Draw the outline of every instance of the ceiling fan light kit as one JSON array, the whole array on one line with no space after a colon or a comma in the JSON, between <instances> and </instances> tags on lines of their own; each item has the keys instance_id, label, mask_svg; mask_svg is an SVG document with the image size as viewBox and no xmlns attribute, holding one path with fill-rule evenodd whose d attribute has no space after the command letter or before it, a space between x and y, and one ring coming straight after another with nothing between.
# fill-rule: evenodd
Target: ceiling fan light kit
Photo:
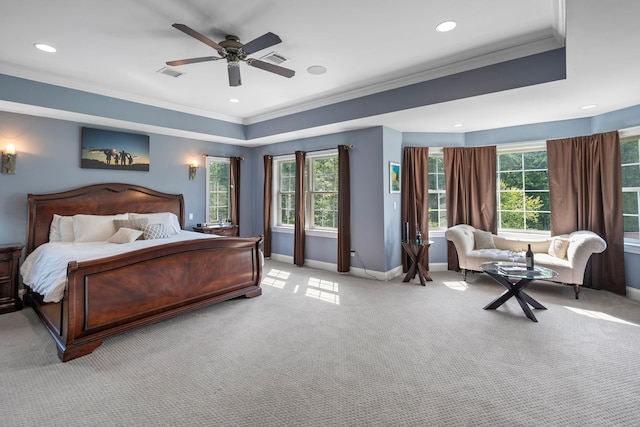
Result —
<instances>
[{"instance_id":1,"label":"ceiling fan light kit","mask_svg":"<svg viewBox=\"0 0 640 427\"><path fill-rule=\"evenodd\" d=\"M216 50L219 56L214 56L202 57L171 61L165 63L170 66L179 66L188 64L226 59L230 86L241 86L241 80L239 64L241 60L251 66L289 78L295 75L296 71L253 58L248 58L248 55L279 43L283 40L273 33L269 32L245 44L241 43L239 38L234 35L227 35L225 39L219 43L217 43L198 32L183 24L176 23L171 26L211 47Z\"/></svg>"}]
</instances>

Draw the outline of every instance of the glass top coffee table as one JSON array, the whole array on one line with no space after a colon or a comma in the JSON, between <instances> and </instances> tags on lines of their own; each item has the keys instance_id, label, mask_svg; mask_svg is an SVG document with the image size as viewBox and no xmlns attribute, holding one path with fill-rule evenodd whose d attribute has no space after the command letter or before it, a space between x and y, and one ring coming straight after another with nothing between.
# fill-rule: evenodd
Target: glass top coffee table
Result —
<instances>
[{"instance_id":1,"label":"glass top coffee table","mask_svg":"<svg viewBox=\"0 0 640 427\"><path fill-rule=\"evenodd\" d=\"M515 297L527 317L532 321L537 322L537 320L529 306L530 305L536 309L546 309L543 305L524 292L524 290L534 279L543 280L550 280L558 276L558 273L546 267L537 266L532 270L527 270L526 265L522 263L506 262L485 262L480 265L484 272L506 288L505 292L489 304L483 308L486 310L496 309L512 297Z\"/></svg>"}]
</instances>

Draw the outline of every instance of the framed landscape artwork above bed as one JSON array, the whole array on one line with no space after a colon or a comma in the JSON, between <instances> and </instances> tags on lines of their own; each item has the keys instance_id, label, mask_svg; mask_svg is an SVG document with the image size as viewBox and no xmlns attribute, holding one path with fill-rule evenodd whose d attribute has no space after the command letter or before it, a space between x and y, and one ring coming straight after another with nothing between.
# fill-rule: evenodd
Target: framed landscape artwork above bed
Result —
<instances>
[{"instance_id":1,"label":"framed landscape artwork above bed","mask_svg":"<svg viewBox=\"0 0 640 427\"><path fill-rule=\"evenodd\" d=\"M149 147L149 136L145 135L83 127L81 137L81 168L124 170L149 171L150 164Z\"/></svg>"}]
</instances>

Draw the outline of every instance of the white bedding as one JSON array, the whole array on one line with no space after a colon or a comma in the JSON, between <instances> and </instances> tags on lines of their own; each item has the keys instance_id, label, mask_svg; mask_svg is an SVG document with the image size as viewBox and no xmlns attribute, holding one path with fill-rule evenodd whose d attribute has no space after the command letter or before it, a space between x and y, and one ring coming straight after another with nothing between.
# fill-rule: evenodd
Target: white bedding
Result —
<instances>
[{"instance_id":1,"label":"white bedding","mask_svg":"<svg viewBox=\"0 0 640 427\"><path fill-rule=\"evenodd\" d=\"M25 260L20 269L24 284L43 296L44 302L58 302L63 298L66 285L67 264L72 261L84 261L102 258L140 249L180 241L197 239L216 238L220 236L192 232L183 230L179 233L168 238L149 240L137 240L130 243L120 244L104 242L52 242L41 245L32 252Z\"/></svg>"}]
</instances>

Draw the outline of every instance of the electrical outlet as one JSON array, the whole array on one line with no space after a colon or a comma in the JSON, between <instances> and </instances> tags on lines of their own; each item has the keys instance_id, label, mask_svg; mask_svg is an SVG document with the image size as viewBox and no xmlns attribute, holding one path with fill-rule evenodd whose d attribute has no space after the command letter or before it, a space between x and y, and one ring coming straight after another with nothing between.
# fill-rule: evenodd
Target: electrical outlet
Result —
<instances>
[{"instance_id":1,"label":"electrical outlet","mask_svg":"<svg viewBox=\"0 0 640 427\"><path fill-rule=\"evenodd\" d=\"M188 215L188 219L191 220L193 220L193 213L189 213Z\"/></svg>"},{"instance_id":2,"label":"electrical outlet","mask_svg":"<svg viewBox=\"0 0 640 427\"><path fill-rule=\"evenodd\" d=\"M355 256L356 252L356 250L354 249L352 249L350 250L350 254L353 258Z\"/></svg>"}]
</instances>

